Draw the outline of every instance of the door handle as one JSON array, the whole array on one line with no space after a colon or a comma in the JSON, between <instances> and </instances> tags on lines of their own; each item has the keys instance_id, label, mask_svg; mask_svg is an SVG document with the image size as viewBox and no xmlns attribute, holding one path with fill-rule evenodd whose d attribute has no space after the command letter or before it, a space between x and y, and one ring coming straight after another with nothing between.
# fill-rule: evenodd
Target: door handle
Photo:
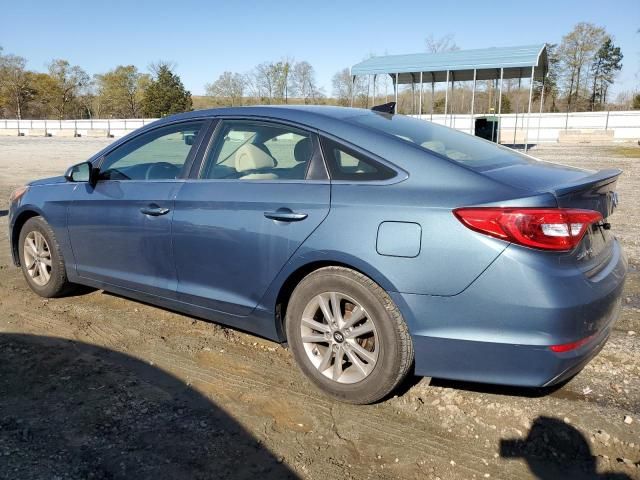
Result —
<instances>
[{"instance_id":1,"label":"door handle","mask_svg":"<svg viewBox=\"0 0 640 480\"><path fill-rule=\"evenodd\" d=\"M278 221L289 222L295 222L303 220L307 218L309 214L302 213L298 213L294 212L289 209L280 209L270 212L264 212L264 216L269 219Z\"/></svg>"},{"instance_id":2,"label":"door handle","mask_svg":"<svg viewBox=\"0 0 640 480\"><path fill-rule=\"evenodd\" d=\"M157 206L153 205L153 206L144 207L140 209L140 212L144 214L144 215L155 216L159 216L167 214L170 210L168 208L164 208Z\"/></svg>"}]
</instances>

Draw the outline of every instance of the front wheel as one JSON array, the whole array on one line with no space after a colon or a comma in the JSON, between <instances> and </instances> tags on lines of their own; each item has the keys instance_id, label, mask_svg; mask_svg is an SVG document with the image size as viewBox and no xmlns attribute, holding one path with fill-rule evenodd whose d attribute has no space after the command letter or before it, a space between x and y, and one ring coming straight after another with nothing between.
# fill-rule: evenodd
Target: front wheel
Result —
<instances>
[{"instance_id":1,"label":"front wheel","mask_svg":"<svg viewBox=\"0 0 640 480\"><path fill-rule=\"evenodd\" d=\"M25 278L31 289L40 296L48 298L60 296L68 292L72 286L67 279L64 261L58 244L53 231L49 224L40 215L27 220L20 231L19 240L19 253L21 267Z\"/></svg>"},{"instance_id":2,"label":"front wheel","mask_svg":"<svg viewBox=\"0 0 640 480\"><path fill-rule=\"evenodd\" d=\"M286 320L287 339L297 363L305 375L330 396L351 403L364 404L376 402L391 393L407 374L413 361L413 347L407 327L399 311L386 292L372 280L357 272L343 267L326 267L313 272L302 280L293 293L287 309Z\"/></svg>"}]
</instances>

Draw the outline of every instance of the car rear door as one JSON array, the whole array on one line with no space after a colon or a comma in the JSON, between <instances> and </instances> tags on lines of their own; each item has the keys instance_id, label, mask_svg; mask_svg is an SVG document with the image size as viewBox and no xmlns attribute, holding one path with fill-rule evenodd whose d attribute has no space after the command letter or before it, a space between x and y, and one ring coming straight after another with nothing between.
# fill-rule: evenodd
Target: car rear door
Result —
<instances>
[{"instance_id":1,"label":"car rear door","mask_svg":"<svg viewBox=\"0 0 640 480\"><path fill-rule=\"evenodd\" d=\"M176 197L173 221L173 244L178 280L178 299L211 310L239 316L248 315L256 306L272 281L287 261L328 214L330 205L330 184L322 158L316 134L296 127L266 121L229 119L220 121L196 178L186 181Z\"/></svg>"},{"instance_id":2,"label":"car rear door","mask_svg":"<svg viewBox=\"0 0 640 480\"><path fill-rule=\"evenodd\" d=\"M171 240L171 224L175 196L184 182L184 171L189 169L196 145L205 134L207 121L197 120L161 126L136 136L107 153L100 163L100 175L95 187L87 183L78 183L68 211L68 227L77 273L80 277L115 286L166 297L174 297L177 283Z\"/></svg>"}]
</instances>

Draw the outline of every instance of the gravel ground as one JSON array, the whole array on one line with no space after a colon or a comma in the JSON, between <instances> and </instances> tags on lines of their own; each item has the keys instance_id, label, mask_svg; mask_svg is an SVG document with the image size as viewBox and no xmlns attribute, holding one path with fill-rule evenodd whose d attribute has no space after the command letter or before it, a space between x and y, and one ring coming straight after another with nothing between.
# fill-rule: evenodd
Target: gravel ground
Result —
<instances>
[{"instance_id":1,"label":"gravel ground","mask_svg":"<svg viewBox=\"0 0 640 480\"><path fill-rule=\"evenodd\" d=\"M640 147L546 146L533 149L532 154L546 160L597 169L617 166L626 172L619 182L621 205L611 222L630 259L631 268L621 318L606 347L579 375L558 389L530 390L411 378L393 399L371 406L349 406L329 400L311 386L297 370L288 351L276 344L209 323L98 291L61 299L43 300L29 291L19 271L11 265L6 230L6 199L12 189L33 178L55 175L109 143L103 139L0 138L0 478L302 478L318 479L369 478L455 478L640 478L640 187Z\"/></svg>"}]
</instances>

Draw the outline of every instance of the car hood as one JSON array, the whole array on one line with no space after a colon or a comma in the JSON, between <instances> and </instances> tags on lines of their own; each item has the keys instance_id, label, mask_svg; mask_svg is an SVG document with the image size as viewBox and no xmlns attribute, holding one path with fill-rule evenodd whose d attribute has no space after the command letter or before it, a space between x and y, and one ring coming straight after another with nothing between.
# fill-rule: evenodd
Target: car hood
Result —
<instances>
[{"instance_id":1,"label":"car hood","mask_svg":"<svg viewBox=\"0 0 640 480\"><path fill-rule=\"evenodd\" d=\"M67 181L64 176L53 176L55 177L50 177L42 179L35 180L28 183L29 186L36 186L45 185L58 184L67 182Z\"/></svg>"}]
</instances>

